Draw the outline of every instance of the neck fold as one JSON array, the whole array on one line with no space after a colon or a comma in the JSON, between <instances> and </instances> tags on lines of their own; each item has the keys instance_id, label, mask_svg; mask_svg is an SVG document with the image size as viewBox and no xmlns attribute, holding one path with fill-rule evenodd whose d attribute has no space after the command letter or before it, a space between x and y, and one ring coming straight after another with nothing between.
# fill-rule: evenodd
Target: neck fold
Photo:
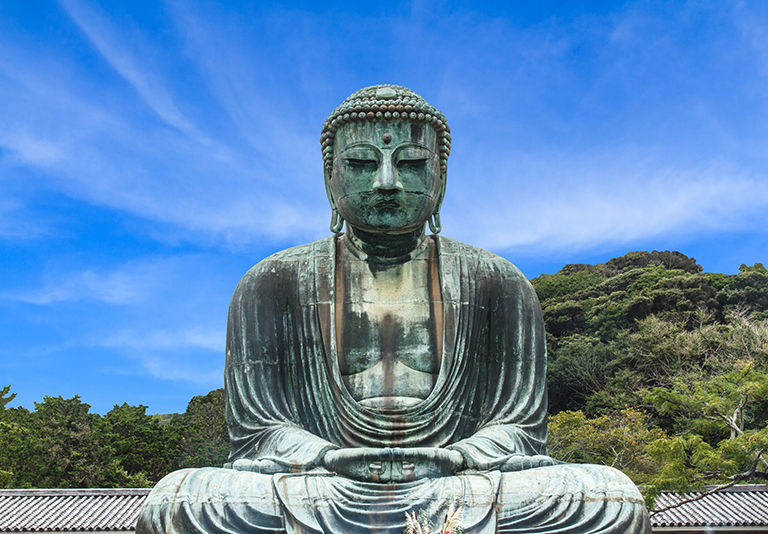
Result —
<instances>
[{"instance_id":1,"label":"neck fold","mask_svg":"<svg viewBox=\"0 0 768 534\"><path fill-rule=\"evenodd\" d=\"M425 232L423 226L411 232L400 234L384 234L372 233L350 227L347 236L350 243L365 254L369 258L375 260L391 261L398 258L411 256L415 251L423 246L425 238Z\"/></svg>"}]
</instances>

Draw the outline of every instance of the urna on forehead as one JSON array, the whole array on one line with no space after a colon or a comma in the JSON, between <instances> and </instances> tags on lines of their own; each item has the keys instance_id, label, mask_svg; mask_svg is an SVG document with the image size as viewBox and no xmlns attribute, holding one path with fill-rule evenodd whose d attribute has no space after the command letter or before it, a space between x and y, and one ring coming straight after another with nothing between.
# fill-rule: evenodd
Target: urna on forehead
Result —
<instances>
[{"instance_id":1,"label":"urna on forehead","mask_svg":"<svg viewBox=\"0 0 768 534\"><path fill-rule=\"evenodd\" d=\"M388 148L393 149L406 144L424 147L435 153L439 152L439 136L432 126L423 122L398 119L391 119L384 121L361 121L346 123L336 130L334 142L334 146L337 154L350 146L360 144L369 144L384 149Z\"/></svg>"},{"instance_id":2,"label":"urna on forehead","mask_svg":"<svg viewBox=\"0 0 768 534\"><path fill-rule=\"evenodd\" d=\"M345 124L361 122L371 122L375 123L405 121L403 122L429 124L436 133L437 138L436 149L440 157L441 165L444 172L451 145L450 129L443 114L414 91L401 86L385 84L363 88L350 95L342 104L333 111L323 125L321 136L321 142L326 170L331 171L333 164L333 154L336 132Z\"/></svg>"}]
</instances>

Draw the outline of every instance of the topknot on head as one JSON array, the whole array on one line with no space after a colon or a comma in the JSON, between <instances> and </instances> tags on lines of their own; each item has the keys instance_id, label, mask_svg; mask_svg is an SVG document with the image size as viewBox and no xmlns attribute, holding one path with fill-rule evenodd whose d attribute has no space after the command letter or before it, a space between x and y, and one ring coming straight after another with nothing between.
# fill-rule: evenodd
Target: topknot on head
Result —
<instances>
[{"instance_id":1,"label":"topknot on head","mask_svg":"<svg viewBox=\"0 0 768 534\"><path fill-rule=\"evenodd\" d=\"M321 136L321 142L325 171L329 174L332 168L333 146L336 131L341 125L354 121L380 121L401 119L422 122L431 125L438 134L439 142L438 148L442 171L445 172L451 144L450 129L443 114L414 91L402 86L387 84L381 84L360 89L349 96L333 111L323 125Z\"/></svg>"}]
</instances>

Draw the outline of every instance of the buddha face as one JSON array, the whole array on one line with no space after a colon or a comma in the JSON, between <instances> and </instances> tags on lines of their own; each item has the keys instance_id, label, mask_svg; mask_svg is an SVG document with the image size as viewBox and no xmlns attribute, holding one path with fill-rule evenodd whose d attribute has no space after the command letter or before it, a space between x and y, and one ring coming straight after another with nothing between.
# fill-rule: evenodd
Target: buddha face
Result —
<instances>
[{"instance_id":1,"label":"buddha face","mask_svg":"<svg viewBox=\"0 0 768 534\"><path fill-rule=\"evenodd\" d=\"M440 165L437 149L438 138L434 129L427 124L405 120L371 122L367 121L348 123L337 130L334 145L334 154L331 189L340 216L354 228L376 233L404 233L422 228L438 202L441 185Z\"/></svg>"}]
</instances>

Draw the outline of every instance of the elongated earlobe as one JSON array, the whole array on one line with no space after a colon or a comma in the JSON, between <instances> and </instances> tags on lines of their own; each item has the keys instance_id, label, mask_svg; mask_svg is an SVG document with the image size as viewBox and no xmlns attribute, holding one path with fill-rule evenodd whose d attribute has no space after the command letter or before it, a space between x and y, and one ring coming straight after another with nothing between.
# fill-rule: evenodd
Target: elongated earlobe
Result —
<instances>
[{"instance_id":1,"label":"elongated earlobe","mask_svg":"<svg viewBox=\"0 0 768 534\"><path fill-rule=\"evenodd\" d=\"M428 225L432 234L436 234L440 233L441 229L441 224L439 211L434 211L430 216L428 220Z\"/></svg>"},{"instance_id":2,"label":"elongated earlobe","mask_svg":"<svg viewBox=\"0 0 768 534\"><path fill-rule=\"evenodd\" d=\"M332 214L330 226L330 230L335 234L340 234L343 227L344 220L340 217L336 208L334 207L332 210Z\"/></svg>"}]
</instances>

